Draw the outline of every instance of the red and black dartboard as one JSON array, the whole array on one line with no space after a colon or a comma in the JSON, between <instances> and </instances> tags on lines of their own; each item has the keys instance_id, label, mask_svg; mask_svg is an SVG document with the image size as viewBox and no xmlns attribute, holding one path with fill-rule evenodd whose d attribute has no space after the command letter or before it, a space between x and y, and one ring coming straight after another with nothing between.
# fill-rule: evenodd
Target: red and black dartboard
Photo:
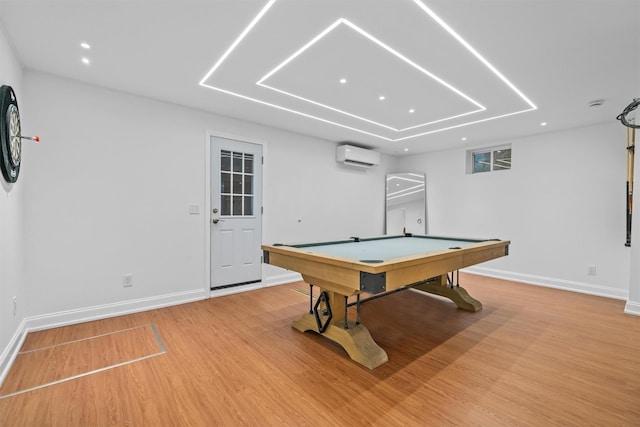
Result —
<instances>
[{"instance_id":1,"label":"red and black dartboard","mask_svg":"<svg viewBox=\"0 0 640 427\"><path fill-rule=\"evenodd\" d=\"M0 168L5 180L10 183L16 182L19 176L22 150L21 141L21 131L20 118L16 95L10 86L4 85L0 87Z\"/></svg>"}]
</instances>

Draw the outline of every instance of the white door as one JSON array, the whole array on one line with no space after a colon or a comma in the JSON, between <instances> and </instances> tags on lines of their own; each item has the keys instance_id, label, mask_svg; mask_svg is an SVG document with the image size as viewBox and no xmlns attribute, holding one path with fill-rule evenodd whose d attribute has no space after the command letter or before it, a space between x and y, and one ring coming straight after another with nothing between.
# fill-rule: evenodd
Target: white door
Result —
<instances>
[{"instance_id":1,"label":"white door","mask_svg":"<svg viewBox=\"0 0 640 427\"><path fill-rule=\"evenodd\" d=\"M259 282L262 275L261 254L262 196L262 145L216 137L211 137L211 204L210 208L211 226L211 288L217 288Z\"/></svg>"}]
</instances>

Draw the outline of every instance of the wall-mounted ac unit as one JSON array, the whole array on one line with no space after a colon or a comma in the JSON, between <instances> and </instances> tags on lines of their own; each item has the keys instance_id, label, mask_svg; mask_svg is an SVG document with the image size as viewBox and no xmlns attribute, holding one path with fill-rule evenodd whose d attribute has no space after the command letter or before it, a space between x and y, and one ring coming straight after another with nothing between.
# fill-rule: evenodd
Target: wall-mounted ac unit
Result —
<instances>
[{"instance_id":1,"label":"wall-mounted ac unit","mask_svg":"<svg viewBox=\"0 0 640 427\"><path fill-rule=\"evenodd\" d=\"M370 167L380 165L380 153L375 151L349 145L342 145L337 147L336 156L336 161L349 165L364 167Z\"/></svg>"}]
</instances>

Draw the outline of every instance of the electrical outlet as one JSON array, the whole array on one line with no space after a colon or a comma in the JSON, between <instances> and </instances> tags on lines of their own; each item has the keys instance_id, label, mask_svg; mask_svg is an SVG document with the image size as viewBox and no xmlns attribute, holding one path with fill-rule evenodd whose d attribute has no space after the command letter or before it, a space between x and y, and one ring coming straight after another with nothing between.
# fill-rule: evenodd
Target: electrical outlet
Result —
<instances>
[{"instance_id":1,"label":"electrical outlet","mask_svg":"<svg viewBox=\"0 0 640 427\"><path fill-rule=\"evenodd\" d=\"M15 317L17 314L17 298L15 295L13 298L13 316Z\"/></svg>"},{"instance_id":2,"label":"electrical outlet","mask_svg":"<svg viewBox=\"0 0 640 427\"><path fill-rule=\"evenodd\" d=\"M588 265L587 268L587 275L594 276L596 276L596 266L594 265Z\"/></svg>"},{"instance_id":3,"label":"electrical outlet","mask_svg":"<svg viewBox=\"0 0 640 427\"><path fill-rule=\"evenodd\" d=\"M133 275L131 274L126 274L124 275L123 276L123 287L132 287L133 285Z\"/></svg>"}]
</instances>

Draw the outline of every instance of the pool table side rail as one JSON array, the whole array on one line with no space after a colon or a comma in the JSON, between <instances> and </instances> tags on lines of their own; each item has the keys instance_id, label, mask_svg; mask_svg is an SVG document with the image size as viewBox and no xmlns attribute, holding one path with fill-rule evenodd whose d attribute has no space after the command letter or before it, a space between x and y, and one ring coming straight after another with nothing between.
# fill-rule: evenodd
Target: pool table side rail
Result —
<instances>
[{"instance_id":1,"label":"pool table side rail","mask_svg":"<svg viewBox=\"0 0 640 427\"><path fill-rule=\"evenodd\" d=\"M346 295L359 291L361 272L373 274L386 273L386 290L390 290L413 283L507 255L510 241L482 241L460 249L448 249L388 259L380 263L372 264L338 256L306 252L304 248L285 246L263 245L262 248L265 254L265 262L277 266L301 273L306 281L318 283L332 284L332 288Z\"/></svg>"}]
</instances>

